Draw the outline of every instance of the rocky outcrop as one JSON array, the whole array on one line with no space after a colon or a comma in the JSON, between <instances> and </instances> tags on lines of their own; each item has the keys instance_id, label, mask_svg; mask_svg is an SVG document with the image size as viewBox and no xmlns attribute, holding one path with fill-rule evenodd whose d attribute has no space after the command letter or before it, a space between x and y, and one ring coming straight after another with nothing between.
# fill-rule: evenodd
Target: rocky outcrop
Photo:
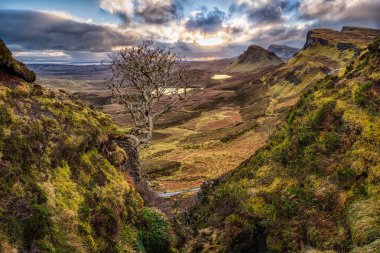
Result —
<instances>
[{"instance_id":1,"label":"rocky outcrop","mask_svg":"<svg viewBox=\"0 0 380 253\"><path fill-rule=\"evenodd\" d=\"M7 72L13 74L15 74L21 78L28 82L34 82L36 78L36 77L35 73L27 68L23 63L18 61L14 59L11 52L6 46L4 42L0 39L0 68L5 70Z\"/></svg>"},{"instance_id":2,"label":"rocky outcrop","mask_svg":"<svg viewBox=\"0 0 380 253\"><path fill-rule=\"evenodd\" d=\"M306 49L315 45L319 44L325 46L338 47L339 50L354 50L358 52L358 49L362 50L366 48L368 44L378 37L380 37L380 30L378 29L365 28L355 27L343 27L342 31L337 31L329 29L315 29L308 32L306 41L303 49Z\"/></svg>"},{"instance_id":3,"label":"rocky outcrop","mask_svg":"<svg viewBox=\"0 0 380 253\"><path fill-rule=\"evenodd\" d=\"M300 49L298 48L291 47L284 45L271 45L268 47L268 51L272 52L281 58L281 59L286 61L290 59L296 53L300 51Z\"/></svg>"},{"instance_id":4,"label":"rocky outcrop","mask_svg":"<svg viewBox=\"0 0 380 253\"><path fill-rule=\"evenodd\" d=\"M355 58L360 54L362 50L353 44L351 43L343 42L339 42L337 45L338 50L343 51L347 50L351 50L355 51L354 58Z\"/></svg>"},{"instance_id":5,"label":"rocky outcrop","mask_svg":"<svg viewBox=\"0 0 380 253\"><path fill-rule=\"evenodd\" d=\"M306 41L304 46L303 49L306 49L313 46L317 44L319 44L323 46L327 46L329 44L328 40L322 37L318 36L319 34L320 36L319 30L318 28L318 30L314 30L308 31Z\"/></svg>"}]
</instances>

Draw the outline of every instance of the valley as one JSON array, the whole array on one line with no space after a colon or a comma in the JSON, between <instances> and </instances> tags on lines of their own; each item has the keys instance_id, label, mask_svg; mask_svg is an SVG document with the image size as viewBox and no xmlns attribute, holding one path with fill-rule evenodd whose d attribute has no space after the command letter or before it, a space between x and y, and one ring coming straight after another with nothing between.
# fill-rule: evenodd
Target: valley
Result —
<instances>
[{"instance_id":1,"label":"valley","mask_svg":"<svg viewBox=\"0 0 380 253\"><path fill-rule=\"evenodd\" d=\"M189 96L157 121L150 147L140 149L141 166L147 181L139 181L134 172L132 144L124 138L131 133L132 121L124 106L114 100L105 80L112 75L107 65L80 65L24 64L16 60L2 41L0 53L0 183L5 190L1 193L0 232L1 249L10 252L19 249L29 252L177 252L299 252L307 253L379 252L379 227L380 105L380 30L354 27L343 27L341 31L320 28L309 31L302 50L273 45L271 50L279 50L283 57L256 45L249 46L239 57L211 61L191 62L189 72L194 78L188 89Z\"/></svg>"},{"instance_id":2,"label":"valley","mask_svg":"<svg viewBox=\"0 0 380 253\"><path fill-rule=\"evenodd\" d=\"M269 100L266 87L259 79L266 73L276 66L260 68L251 72L234 72L229 75L225 74L225 64L210 71L208 66L216 65L212 62L202 64L194 63L192 69L197 74L196 81L191 87L189 99L159 120L152 146L142 151L143 166L152 185L158 192L172 192L191 189L200 186L204 181L216 178L230 171L250 156L252 152L264 145L269 135L280 121L280 116L272 114L266 115ZM63 66L59 71L49 70L50 66L44 67L30 65L39 74L37 82L44 86L57 90L62 89L71 94L87 101L112 117L114 122L121 127L129 126L131 122L122 105L112 102L110 91L106 88L107 66ZM282 104L282 109L291 106L295 101ZM255 110L254 114L243 113L242 110ZM250 98L245 97L249 92ZM89 80L90 75L94 80ZM251 102L255 103L253 108Z\"/></svg>"},{"instance_id":3,"label":"valley","mask_svg":"<svg viewBox=\"0 0 380 253\"><path fill-rule=\"evenodd\" d=\"M174 192L199 187L205 181L217 178L232 170L265 144L271 133L281 125L287 112L296 104L300 95L332 71L336 71L352 60L359 50L376 36L377 30L357 29L346 27L340 32L329 30L316 30L309 33L304 49L286 63L279 64L281 60L273 57L270 53L259 47L251 47L235 60L231 59L191 63L191 68L197 80L190 85L193 94L188 99L158 121L157 128L152 146L142 152L143 166L150 182L157 192ZM110 74L106 66L64 66L60 69L55 66L31 66L38 74L38 82L47 87L55 89L63 89L79 98L84 99L112 117L114 122L121 127L128 127L131 121L121 104L114 103L104 81ZM357 39L358 32L367 35ZM329 41L330 45L326 46L324 41ZM342 48L342 43L347 46Z\"/></svg>"},{"instance_id":4,"label":"valley","mask_svg":"<svg viewBox=\"0 0 380 253\"><path fill-rule=\"evenodd\" d=\"M0 253L380 253L380 0L191 0L0 0Z\"/></svg>"}]
</instances>

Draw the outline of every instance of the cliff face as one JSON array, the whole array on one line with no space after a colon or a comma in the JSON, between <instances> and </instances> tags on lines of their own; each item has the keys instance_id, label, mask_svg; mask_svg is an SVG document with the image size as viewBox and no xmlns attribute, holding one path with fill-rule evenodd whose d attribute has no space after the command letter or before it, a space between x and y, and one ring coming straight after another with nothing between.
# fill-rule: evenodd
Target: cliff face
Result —
<instances>
[{"instance_id":1,"label":"cliff face","mask_svg":"<svg viewBox=\"0 0 380 253\"><path fill-rule=\"evenodd\" d=\"M239 56L237 60L232 63L226 70L232 72L238 72L251 71L271 66L275 66L281 64L282 60L275 54L266 50L263 48L256 45L252 45L241 55Z\"/></svg>"},{"instance_id":2,"label":"cliff face","mask_svg":"<svg viewBox=\"0 0 380 253\"><path fill-rule=\"evenodd\" d=\"M365 28L351 27L343 27L341 31L336 31L329 29L318 29L312 30L308 32L306 41L303 49L306 49L310 47L318 44L324 46L332 46L330 47L338 46L342 49L353 48L361 49L366 47L369 43L375 39L380 36L380 30L376 29Z\"/></svg>"},{"instance_id":3,"label":"cliff face","mask_svg":"<svg viewBox=\"0 0 380 253\"><path fill-rule=\"evenodd\" d=\"M171 252L170 228L164 216L156 210L145 206L124 166L127 157L123 149L111 138L118 130L109 117L93 109L83 102L65 93L47 90L38 85L25 82L20 76L27 80L34 80L19 73L32 73L23 65L19 65L22 72L17 72L13 64L19 64L12 59L9 50L3 45L0 58L7 68L0 71L0 252L136 252Z\"/></svg>"}]
</instances>

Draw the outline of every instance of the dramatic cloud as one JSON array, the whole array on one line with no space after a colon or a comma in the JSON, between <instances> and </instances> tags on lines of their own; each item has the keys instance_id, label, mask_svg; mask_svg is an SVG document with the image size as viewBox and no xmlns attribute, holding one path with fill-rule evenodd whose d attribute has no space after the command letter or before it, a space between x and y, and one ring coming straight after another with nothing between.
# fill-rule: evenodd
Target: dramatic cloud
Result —
<instances>
[{"instance_id":1,"label":"dramatic cloud","mask_svg":"<svg viewBox=\"0 0 380 253\"><path fill-rule=\"evenodd\" d=\"M205 7L202 8L202 9L194 12L192 17L185 24L187 29L192 30L199 30L204 32L205 33L213 33L221 29L223 22L226 17L225 13L221 11L217 8L216 7L212 10L210 11Z\"/></svg>"},{"instance_id":2,"label":"dramatic cloud","mask_svg":"<svg viewBox=\"0 0 380 253\"><path fill-rule=\"evenodd\" d=\"M310 19L320 21L320 22L324 21L345 22L358 21L373 22L378 25L380 24L380 1L368 0L353 0L349 1L343 0L305 0L301 2L299 10L300 16L306 19Z\"/></svg>"},{"instance_id":3,"label":"dramatic cloud","mask_svg":"<svg viewBox=\"0 0 380 253\"><path fill-rule=\"evenodd\" d=\"M284 17L287 13L292 11L299 6L299 2L296 0L237 0L230 6L230 15L240 15L244 14L248 16L251 21L257 23L278 23L284 21Z\"/></svg>"},{"instance_id":4,"label":"dramatic cloud","mask_svg":"<svg viewBox=\"0 0 380 253\"><path fill-rule=\"evenodd\" d=\"M177 47L178 53L192 59L231 57L238 55L249 45L254 44L266 47L272 44L285 44L299 47L303 45L308 30L316 28L329 28L338 30L347 25L380 28L380 1L376 0L229 0L222 1L216 0L205 1L197 0L98 0L91 2L92 12L81 5L83 9L79 11L68 6L66 12L77 16L58 12L20 11L0 10L0 35L16 54L17 57L43 59L47 58L70 61L84 58L99 59L124 45L134 45L144 40L152 40L159 44ZM46 1L47 10L54 10L55 1ZM8 3L13 6L13 0L1 0L0 8Z\"/></svg>"},{"instance_id":5,"label":"dramatic cloud","mask_svg":"<svg viewBox=\"0 0 380 253\"><path fill-rule=\"evenodd\" d=\"M134 21L139 22L153 24L164 24L169 22L180 18L182 13L182 7L179 0L101 0L100 7L104 10L118 16L123 20L123 24L128 24Z\"/></svg>"},{"instance_id":6,"label":"dramatic cloud","mask_svg":"<svg viewBox=\"0 0 380 253\"><path fill-rule=\"evenodd\" d=\"M78 22L67 18L68 17L50 13L27 11L0 11L0 36L9 44L14 44L30 50L52 50L75 51L83 51L100 52L111 51L112 47L125 44L132 44L135 40L135 38L122 33L110 27Z\"/></svg>"}]
</instances>

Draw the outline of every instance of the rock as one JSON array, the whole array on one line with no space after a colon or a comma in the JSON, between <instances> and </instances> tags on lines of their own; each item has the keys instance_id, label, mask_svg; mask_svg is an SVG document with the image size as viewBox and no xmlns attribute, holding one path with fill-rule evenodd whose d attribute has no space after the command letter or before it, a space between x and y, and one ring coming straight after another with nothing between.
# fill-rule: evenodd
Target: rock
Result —
<instances>
[{"instance_id":1,"label":"rock","mask_svg":"<svg viewBox=\"0 0 380 253\"><path fill-rule=\"evenodd\" d=\"M0 39L0 68L5 70L6 71L11 74L14 74L18 76L28 82L34 82L36 78L36 76L34 72L30 70L21 62L14 59L11 52L6 46L4 42Z\"/></svg>"},{"instance_id":2,"label":"rock","mask_svg":"<svg viewBox=\"0 0 380 253\"><path fill-rule=\"evenodd\" d=\"M317 44L319 44L323 46L327 46L329 44L328 40L325 39L318 36L319 33L316 31L318 31L317 29L315 30L308 31L306 40L305 44L303 48L304 50Z\"/></svg>"},{"instance_id":3,"label":"rock","mask_svg":"<svg viewBox=\"0 0 380 253\"><path fill-rule=\"evenodd\" d=\"M355 52L354 58L355 58L361 53L361 49L357 47L353 44L351 43L339 42L337 45L338 50L342 51L349 50L354 50Z\"/></svg>"}]
</instances>

